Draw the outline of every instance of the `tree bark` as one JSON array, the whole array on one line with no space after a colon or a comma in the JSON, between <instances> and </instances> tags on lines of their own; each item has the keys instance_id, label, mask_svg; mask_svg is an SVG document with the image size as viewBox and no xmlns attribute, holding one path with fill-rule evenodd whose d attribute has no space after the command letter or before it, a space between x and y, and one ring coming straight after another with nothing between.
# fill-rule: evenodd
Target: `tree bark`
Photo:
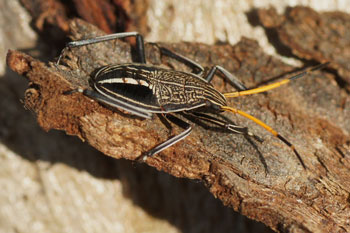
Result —
<instances>
[{"instance_id":1,"label":"tree bark","mask_svg":"<svg viewBox=\"0 0 350 233\"><path fill-rule=\"evenodd\" d=\"M338 76L338 84L349 92L350 88L350 67L347 62L350 58L350 35L347 30L350 26L350 15L339 11L319 13L310 8L299 6L287 9L284 14L278 14L274 8L257 10L257 14L261 23L270 34L270 39L275 34L274 39L278 41L281 46L289 50L291 54L305 60L315 60L320 62L331 61L329 67L335 70Z\"/></svg>"},{"instance_id":2,"label":"tree bark","mask_svg":"<svg viewBox=\"0 0 350 233\"><path fill-rule=\"evenodd\" d=\"M264 223L276 231L307 232L345 232L350 230L350 202L349 198L350 186L350 117L350 102L349 93L335 82L333 73L322 70L287 85L266 93L229 100L229 105L246 111L267 123L293 143L307 166L307 171L302 168L292 150L253 122L231 114L223 114L229 119L237 124L247 126L256 134L264 139L263 143L257 144L240 135L228 133L197 121L189 121L195 130L184 140L156 155L147 159L147 164L178 177L200 180L207 186L211 193L225 204L251 218ZM167 139L169 135L179 133L181 129L175 126L170 133L157 117L150 120L141 119L120 111L107 108L79 93L75 93L68 95L63 93L76 88L89 88L88 80L92 72L102 65L131 62L132 58L130 44L120 41L114 41L72 49L64 54L63 65L56 66L52 63L46 64L18 51L8 51L7 62L10 68L28 79L30 84L25 94L25 106L36 114L39 125L46 130L54 129L63 130L68 134L77 136L108 156L134 160L144 152ZM209 68L214 65L221 65L241 79L247 87L255 87L288 74L296 69L264 53L255 41L243 37L240 42L233 46L226 44L212 46L198 43L190 43L160 44ZM151 44L146 44L146 59L150 63L180 70L188 70L188 68L171 59L160 57L157 47ZM104 34L94 27L79 20L71 22L72 37L74 40L93 37ZM212 84L222 93L232 91L233 87L220 78L215 76Z\"/></svg>"}]
</instances>

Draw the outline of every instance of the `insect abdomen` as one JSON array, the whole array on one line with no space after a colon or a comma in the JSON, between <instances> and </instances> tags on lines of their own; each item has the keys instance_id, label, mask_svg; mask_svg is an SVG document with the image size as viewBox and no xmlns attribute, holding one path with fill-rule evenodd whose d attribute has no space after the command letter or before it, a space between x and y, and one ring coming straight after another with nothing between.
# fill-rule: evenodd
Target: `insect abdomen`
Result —
<instances>
[{"instance_id":1,"label":"insect abdomen","mask_svg":"<svg viewBox=\"0 0 350 233\"><path fill-rule=\"evenodd\" d=\"M111 98L115 98L135 105L146 109L150 111L157 112L161 111L159 104L156 97L153 93L151 83L147 80L147 76L150 71L144 70L136 69L132 66L124 65L117 65L113 66L106 66L98 70L95 75L95 81L94 88L102 94Z\"/></svg>"}]
</instances>

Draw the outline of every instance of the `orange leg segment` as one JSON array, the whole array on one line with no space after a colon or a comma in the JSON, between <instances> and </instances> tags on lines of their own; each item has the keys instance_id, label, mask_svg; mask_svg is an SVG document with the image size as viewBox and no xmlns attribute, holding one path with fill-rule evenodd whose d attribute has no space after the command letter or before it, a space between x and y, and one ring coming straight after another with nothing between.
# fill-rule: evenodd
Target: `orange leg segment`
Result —
<instances>
[{"instance_id":1,"label":"orange leg segment","mask_svg":"<svg viewBox=\"0 0 350 233\"><path fill-rule=\"evenodd\" d=\"M239 91L227 93L223 93L226 98L232 98L240 96L249 95L264 92L274 89L282 85L284 85L290 82L291 81L304 76L312 72L320 69L324 67L330 63L328 62L315 66L311 67L300 73L289 78L270 84L259 87L252 89L243 91Z\"/></svg>"}]
</instances>

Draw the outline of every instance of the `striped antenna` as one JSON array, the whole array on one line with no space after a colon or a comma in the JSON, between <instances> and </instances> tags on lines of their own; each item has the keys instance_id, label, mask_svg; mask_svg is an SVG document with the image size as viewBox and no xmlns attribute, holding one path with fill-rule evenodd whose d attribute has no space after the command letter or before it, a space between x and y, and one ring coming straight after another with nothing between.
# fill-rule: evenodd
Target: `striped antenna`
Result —
<instances>
[{"instance_id":1,"label":"striped antenna","mask_svg":"<svg viewBox=\"0 0 350 233\"><path fill-rule=\"evenodd\" d=\"M293 80L300 78L308 74L321 69L328 65L331 62L326 62L309 68L304 71L297 74L289 78L284 79L280 81L270 84L259 87L253 89L241 91L232 92L222 94L227 98L234 98L239 96L250 95L258 93L265 92L269 90L274 89L282 85L284 85L288 83Z\"/></svg>"}]
</instances>

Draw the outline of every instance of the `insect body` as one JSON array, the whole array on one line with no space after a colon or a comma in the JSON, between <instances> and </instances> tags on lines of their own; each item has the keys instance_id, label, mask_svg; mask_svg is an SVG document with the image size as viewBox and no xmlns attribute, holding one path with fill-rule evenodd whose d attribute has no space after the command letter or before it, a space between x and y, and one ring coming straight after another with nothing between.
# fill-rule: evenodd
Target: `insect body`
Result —
<instances>
[{"instance_id":1,"label":"insect body","mask_svg":"<svg viewBox=\"0 0 350 233\"><path fill-rule=\"evenodd\" d=\"M171 70L144 64L124 64L120 65L106 66L97 71L93 84L95 89L102 95L115 99L119 99L130 106L129 111L142 117L150 118L152 113L168 113L177 112L194 109L207 105L209 103L219 105L226 105L226 98L219 92L213 88L213 86L200 77L194 74ZM141 114L137 111L133 111L133 109L138 109L145 112Z\"/></svg>"},{"instance_id":2,"label":"insect body","mask_svg":"<svg viewBox=\"0 0 350 233\"><path fill-rule=\"evenodd\" d=\"M126 37L135 36L137 44L137 52L139 63L109 65L102 67L97 70L92 78L92 89L78 90L87 96L105 104L113 107L121 109L143 118L151 118L153 114L164 116L166 121L171 121L185 130L179 134L174 136L150 150L143 155L144 161L147 157L158 153L168 147L183 139L191 133L191 125L177 117L174 113L181 112L211 123L235 133L244 134L260 141L262 140L253 134L245 127L235 125L205 113L206 109L216 113L227 111L238 114L251 120L264 128L278 138L293 150L302 166L306 168L305 164L292 144L283 137L276 131L258 119L240 110L227 106L226 98L232 98L244 95L249 95L267 91L278 87L303 76L310 72L324 67L328 62L311 68L294 76L275 83L252 89L247 89L236 77L220 66L215 66L204 76L202 66L187 58L164 48L159 47L161 54L175 59L193 68L193 73L166 69L157 66L146 64L143 39L137 32L128 32L126 33L118 33L90 39L70 42L66 47L70 48ZM218 71L232 84L239 90L237 91L223 94L217 91L210 83L214 75ZM57 62L59 64L63 51Z\"/></svg>"}]
</instances>

